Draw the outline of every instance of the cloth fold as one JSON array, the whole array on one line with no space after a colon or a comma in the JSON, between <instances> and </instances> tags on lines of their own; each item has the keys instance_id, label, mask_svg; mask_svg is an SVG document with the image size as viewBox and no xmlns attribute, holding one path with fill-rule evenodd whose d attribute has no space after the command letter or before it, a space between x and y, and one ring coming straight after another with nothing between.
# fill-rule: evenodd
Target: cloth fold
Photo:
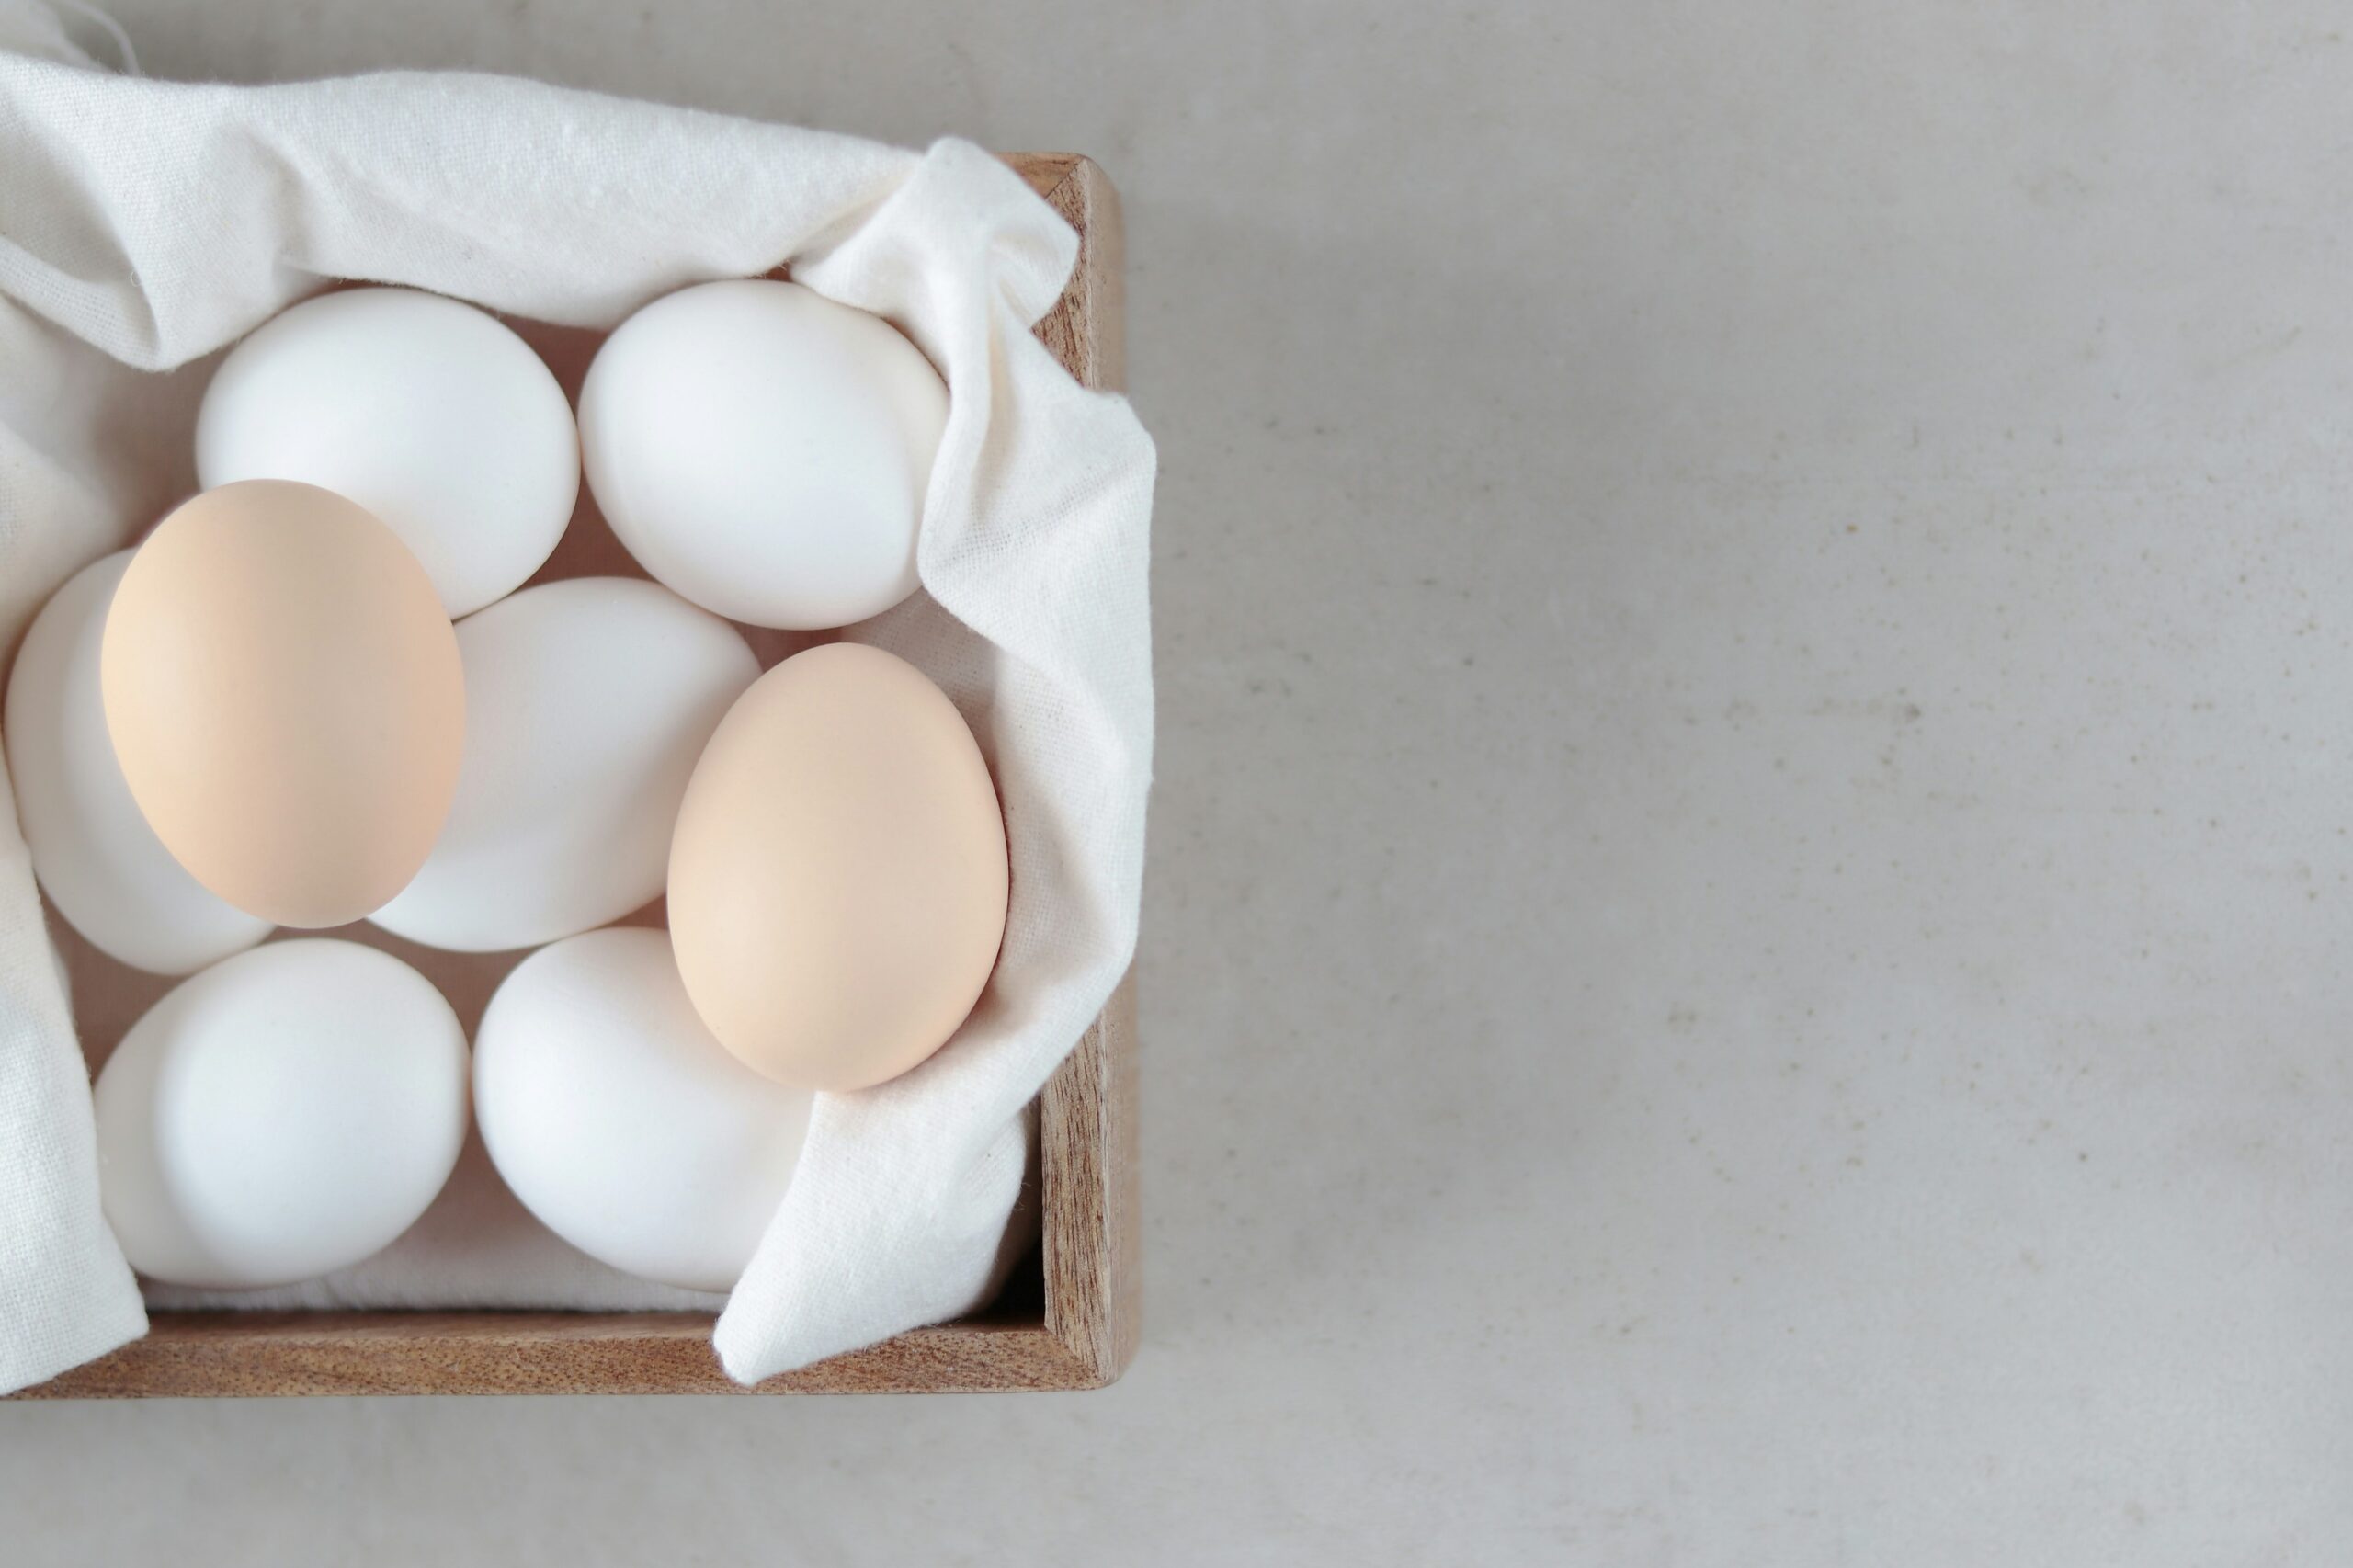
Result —
<instances>
[{"instance_id":1,"label":"cloth fold","mask_svg":"<svg viewBox=\"0 0 2353 1568\"><path fill-rule=\"evenodd\" d=\"M1123 399L1081 389L1030 334L1075 264L1072 230L998 159L955 140L919 154L858 140L477 74L402 73L262 88L129 80L89 67L39 7L0 0L0 646L11 650L45 595L83 563L128 541L194 485L187 446L203 358L330 279L404 283L557 324L605 327L675 287L791 264L797 281L899 324L943 371L952 397L917 548L925 593L847 633L905 655L940 682L971 722L998 781L1012 853L1014 894L1004 950L987 994L953 1042L904 1079L858 1095L821 1096L796 1177L714 1337L728 1373L749 1381L963 1312L985 1288L1025 1168L1023 1109L1109 995L1134 950L1153 735L1147 575L1154 448ZM87 1085L10 805L0 841L0 1390L39 1381L144 1331L136 1285L98 1214ZM552 1279L543 1306L576 1305ZM386 1296L428 1305L392 1279Z\"/></svg>"}]
</instances>

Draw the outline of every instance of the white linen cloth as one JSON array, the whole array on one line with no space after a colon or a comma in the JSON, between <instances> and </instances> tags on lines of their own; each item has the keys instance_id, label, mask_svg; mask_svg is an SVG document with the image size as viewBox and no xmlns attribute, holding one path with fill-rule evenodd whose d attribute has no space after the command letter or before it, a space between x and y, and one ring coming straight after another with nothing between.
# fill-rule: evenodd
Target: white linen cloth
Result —
<instances>
[{"instance_id":1,"label":"white linen cloth","mask_svg":"<svg viewBox=\"0 0 2353 1568\"><path fill-rule=\"evenodd\" d=\"M519 317L603 328L673 288L791 264L797 281L899 323L947 376L951 412L926 498L918 556L925 594L850 633L910 657L954 697L992 763L1005 806L1014 870L1011 915L997 973L972 1020L933 1061L878 1090L821 1097L790 1191L721 1317L713 1343L729 1375L749 1381L963 1312L985 1289L1026 1162L1023 1109L1102 1006L1133 953L1153 731L1146 580L1154 450L1123 400L1082 390L1029 334L1073 269L1074 234L1018 177L977 147L948 140L921 155L858 140L483 75L404 73L262 88L144 82L94 68L41 6L0 0L0 649L12 649L44 597L82 564L129 541L192 486L188 437L201 375L174 374L331 278L366 279L429 289ZM0 815L0 1392L33 1383L143 1333L141 1294L100 1215L87 1082L10 802ZM333 1299L405 1304L582 1304L609 1286L564 1248L518 1248L498 1289L437 1303L431 1237ZM468 1247L462 1213L442 1244Z\"/></svg>"}]
</instances>

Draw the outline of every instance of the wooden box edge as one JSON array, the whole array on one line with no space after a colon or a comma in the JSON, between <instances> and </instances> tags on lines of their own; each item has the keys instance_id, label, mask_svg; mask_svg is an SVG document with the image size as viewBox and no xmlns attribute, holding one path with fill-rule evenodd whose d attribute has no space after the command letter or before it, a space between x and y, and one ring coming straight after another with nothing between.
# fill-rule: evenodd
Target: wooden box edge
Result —
<instances>
[{"instance_id":1,"label":"wooden box edge","mask_svg":"<svg viewBox=\"0 0 2353 1568\"><path fill-rule=\"evenodd\" d=\"M438 1312L154 1312L148 1336L12 1397L32 1399L419 1394L939 1392L1088 1390L1114 1382L1134 1357L1141 1324L1133 971L1043 1091L1040 1102L1040 1220L1045 1284L1042 1319L960 1322L927 1327L745 1388L724 1377L709 1345L712 1318L703 1313ZM1098 165L1079 154L1017 153L1005 158L1074 227L1081 239L1078 261L1063 296L1036 331L1084 385L1117 391L1124 384L1123 239L1117 193Z\"/></svg>"}]
</instances>

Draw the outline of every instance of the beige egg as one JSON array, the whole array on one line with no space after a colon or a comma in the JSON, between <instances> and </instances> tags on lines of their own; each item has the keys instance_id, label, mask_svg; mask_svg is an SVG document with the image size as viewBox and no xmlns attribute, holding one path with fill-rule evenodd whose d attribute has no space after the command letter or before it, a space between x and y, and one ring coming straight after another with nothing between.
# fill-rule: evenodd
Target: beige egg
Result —
<instances>
[{"instance_id":1,"label":"beige egg","mask_svg":"<svg viewBox=\"0 0 2353 1568\"><path fill-rule=\"evenodd\" d=\"M238 908L289 927L331 927L363 916L395 895L422 865L449 811L458 778L463 734L463 686L455 634L424 568L386 525L347 498L305 483L264 479L228 484L199 495L165 518L139 548L116 590L102 639L99 682L108 733L133 799L167 849L204 887Z\"/></svg>"},{"instance_id":2,"label":"beige egg","mask_svg":"<svg viewBox=\"0 0 2353 1568\"><path fill-rule=\"evenodd\" d=\"M769 670L736 701L699 759L680 810L669 863L668 910L676 958L690 1000L715 1038L753 1069L785 1084L835 1091L868 1087L906 1072L938 1051L972 1009L995 964L1006 925L1009 868L1002 815L983 758L956 709L935 684L902 659L862 644L834 644L807 651Z\"/></svg>"}]
</instances>

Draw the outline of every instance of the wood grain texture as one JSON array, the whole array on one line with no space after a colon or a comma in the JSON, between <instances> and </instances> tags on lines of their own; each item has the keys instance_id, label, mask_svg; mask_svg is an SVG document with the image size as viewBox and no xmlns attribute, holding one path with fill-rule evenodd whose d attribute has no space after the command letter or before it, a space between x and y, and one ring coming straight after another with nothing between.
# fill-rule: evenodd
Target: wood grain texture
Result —
<instances>
[{"instance_id":1,"label":"wood grain texture","mask_svg":"<svg viewBox=\"0 0 2353 1568\"><path fill-rule=\"evenodd\" d=\"M1009 160L1078 233L1080 244L1073 282L1055 307L1037 324L1036 333L1084 384L1103 390L1122 391L1125 384L1124 230L1117 192L1100 167L1088 159L1065 155L1017 155Z\"/></svg>"},{"instance_id":2,"label":"wood grain texture","mask_svg":"<svg viewBox=\"0 0 2353 1568\"><path fill-rule=\"evenodd\" d=\"M1000 1307L973 1320L929 1327L744 1389L725 1379L709 1345L712 1318L701 1313L441 1312L156 1312L148 1337L16 1397L35 1399L388 1394L926 1392L1074 1390L1099 1387L1116 1379L1132 1358L1141 1326L1133 972L1042 1092L1040 1107L1040 1245L1025 1290L1019 1269ZM1085 385L1117 390L1124 375L1120 228L1116 193L1097 165L1072 154L1008 154L1006 161L1078 231L1081 255L1070 286L1036 332ZM120 1008L126 1025L140 1008L135 998Z\"/></svg>"},{"instance_id":3,"label":"wood grain texture","mask_svg":"<svg viewBox=\"0 0 2353 1568\"><path fill-rule=\"evenodd\" d=\"M1132 969L1072 1058L1049 1084L1040 1105L1040 1147L1044 1183L1040 1221L1045 1264L1045 1327L1103 1384L1122 1373L1134 1354L1141 1328L1140 1211L1134 982Z\"/></svg>"}]
</instances>

